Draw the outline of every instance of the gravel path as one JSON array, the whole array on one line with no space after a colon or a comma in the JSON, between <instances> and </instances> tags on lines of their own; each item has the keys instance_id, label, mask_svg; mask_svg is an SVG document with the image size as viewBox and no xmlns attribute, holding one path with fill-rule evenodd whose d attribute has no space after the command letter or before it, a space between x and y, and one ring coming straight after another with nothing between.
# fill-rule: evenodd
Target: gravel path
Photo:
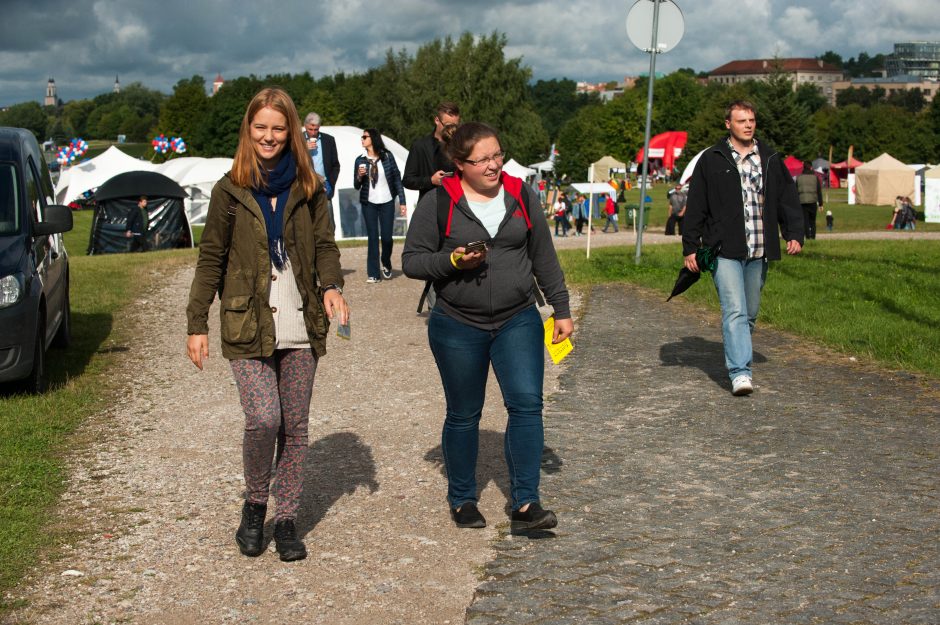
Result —
<instances>
[{"instance_id":1,"label":"gravel path","mask_svg":"<svg viewBox=\"0 0 940 625\"><path fill-rule=\"evenodd\" d=\"M318 369L311 415L311 446L306 469L306 488L299 525L311 555L305 562L281 564L273 550L254 560L241 557L232 541L241 506L241 412L227 361L220 357L216 311L211 314L211 358L204 373L196 371L184 356L186 300L192 269L154 280L162 286L142 296L119 323L136 328L137 342L109 347L127 352L114 381L114 407L81 430L76 439L90 441L71 459L70 484L62 499L57 520L73 538L58 556L41 563L6 600L21 606L5 615L4 623L66 624L145 623L285 623L374 624L462 623L506 522L506 475L500 449L505 414L493 379L484 413L480 474L487 477L480 505L491 526L481 531L456 530L448 518L438 436L444 408L439 379L427 345L425 319L413 312L422 286L397 272L392 282L365 285L365 248L343 250L348 296L353 311L352 342L330 336L329 353ZM592 246L633 244L633 232L592 236ZM940 238L940 233L875 233L852 234L851 238ZM566 367L548 366L546 393L553 393ZM558 248L584 247L586 238L555 238ZM652 244L679 239L647 232L643 241ZM578 293L573 293L573 310L579 310Z\"/></svg>"},{"instance_id":2,"label":"gravel path","mask_svg":"<svg viewBox=\"0 0 940 625\"><path fill-rule=\"evenodd\" d=\"M426 337L426 315L416 316L415 309L422 285L399 274L381 285L365 285L365 248L342 250L352 312L352 342L332 336L315 382L305 494L298 523L311 555L306 561L284 564L272 550L255 560L240 556L232 539L239 518L243 485L240 448L242 416L228 363L219 354L217 312L210 313L210 360L201 374L185 358L185 300L193 270L166 277L164 287L139 299L125 323L136 324L140 337L128 350L114 387L120 390L113 409L78 434L96 442L72 461L70 484L61 503L62 523L80 527L60 558L42 563L8 599L26 603L6 617L8 623L286 623L371 624L462 623L500 524L506 525L505 470L499 440L506 414L492 379L482 428L486 447L481 454L481 471L496 477L485 486L480 506L491 526L481 531L456 530L448 516L439 444L444 399Z\"/></svg>"}]
</instances>

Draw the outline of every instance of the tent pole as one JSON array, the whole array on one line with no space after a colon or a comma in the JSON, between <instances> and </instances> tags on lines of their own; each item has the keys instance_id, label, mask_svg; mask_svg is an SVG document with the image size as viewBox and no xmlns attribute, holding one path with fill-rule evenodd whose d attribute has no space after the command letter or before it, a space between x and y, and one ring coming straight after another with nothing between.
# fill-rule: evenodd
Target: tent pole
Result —
<instances>
[{"instance_id":1,"label":"tent pole","mask_svg":"<svg viewBox=\"0 0 940 625\"><path fill-rule=\"evenodd\" d=\"M591 232L593 229L593 198L592 189L594 174L594 167L593 163L589 167L588 178L589 182L588 201L588 228L587 239L586 258L590 260L591 242Z\"/></svg>"}]
</instances>

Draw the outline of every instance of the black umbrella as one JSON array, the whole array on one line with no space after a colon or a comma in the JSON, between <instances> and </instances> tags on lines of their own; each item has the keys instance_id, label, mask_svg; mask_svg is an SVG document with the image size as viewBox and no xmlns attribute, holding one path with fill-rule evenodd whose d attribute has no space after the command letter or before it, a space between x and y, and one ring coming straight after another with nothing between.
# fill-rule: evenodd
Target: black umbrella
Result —
<instances>
[{"instance_id":1,"label":"black umbrella","mask_svg":"<svg viewBox=\"0 0 940 625\"><path fill-rule=\"evenodd\" d=\"M696 259L700 272L692 272L683 266L680 271L670 296L666 300L667 302L676 296L684 292L699 280L702 271L707 271L714 272L717 265L717 258L721 248L721 241L713 247L701 247L696 252Z\"/></svg>"}]
</instances>

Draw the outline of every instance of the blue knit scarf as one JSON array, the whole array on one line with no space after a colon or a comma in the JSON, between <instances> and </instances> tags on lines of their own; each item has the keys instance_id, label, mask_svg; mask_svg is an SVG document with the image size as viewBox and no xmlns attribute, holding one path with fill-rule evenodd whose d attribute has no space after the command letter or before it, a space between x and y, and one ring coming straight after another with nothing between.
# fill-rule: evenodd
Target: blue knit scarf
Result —
<instances>
[{"instance_id":1,"label":"blue knit scarf","mask_svg":"<svg viewBox=\"0 0 940 625\"><path fill-rule=\"evenodd\" d=\"M291 152L287 149L273 170L268 171L261 188L252 188L251 192L262 211L265 221L269 247L269 254L273 265L279 270L283 270L287 257L283 239L284 213L291 187L296 178L296 163ZM275 208L272 209L271 200L272 196L276 198Z\"/></svg>"}]
</instances>

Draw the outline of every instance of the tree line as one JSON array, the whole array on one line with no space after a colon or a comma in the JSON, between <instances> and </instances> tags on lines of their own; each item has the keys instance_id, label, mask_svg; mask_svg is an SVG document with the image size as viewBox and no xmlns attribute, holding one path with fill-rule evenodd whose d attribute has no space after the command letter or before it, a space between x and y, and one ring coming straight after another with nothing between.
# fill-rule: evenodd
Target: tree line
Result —
<instances>
[{"instance_id":1,"label":"tree line","mask_svg":"<svg viewBox=\"0 0 940 625\"><path fill-rule=\"evenodd\" d=\"M148 142L155 134L184 137L190 156L232 156L237 143L237 133L248 101L262 86L279 85L291 94L301 114L318 111L325 125L372 126L406 146L432 129L433 110L440 100L452 100L460 104L464 120L484 120L500 129L508 153L524 165L546 158L553 142L557 148L556 173L582 180L590 163L607 154L629 163L644 142L647 79L609 101L575 91L575 82L565 78L532 82L530 68L519 58L505 57L506 36L498 33L480 37L466 33L457 38L435 39L413 53L388 51L383 63L360 74L339 73L315 78L309 73L240 77L227 81L215 96L208 96L205 79L199 75L178 81L169 96L135 82L120 91L46 108L33 101L16 105L0 114L0 124L30 128L40 140L50 137L61 143L73 137L114 140L121 133L131 142ZM726 85L707 83L686 67L656 81L651 131L686 130L690 137L679 167L696 153L726 135L723 120L724 107L733 99L753 100L758 109L758 135L782 152L805 160L827 155L832 145L836 160L842 160L852 144L859 159L868 160L885 151L906 162L940 162L940 97L927 106L922 92L894 94L850 89L840 95L837 107L830 106L817 88L806 83L794 88L790 76L777 67L768 80ZM854 71L866 71L875 60L863 53L849 63ZM819 58L845 66L838 56L828 52Z\"/></svg>"}]
</instances>

